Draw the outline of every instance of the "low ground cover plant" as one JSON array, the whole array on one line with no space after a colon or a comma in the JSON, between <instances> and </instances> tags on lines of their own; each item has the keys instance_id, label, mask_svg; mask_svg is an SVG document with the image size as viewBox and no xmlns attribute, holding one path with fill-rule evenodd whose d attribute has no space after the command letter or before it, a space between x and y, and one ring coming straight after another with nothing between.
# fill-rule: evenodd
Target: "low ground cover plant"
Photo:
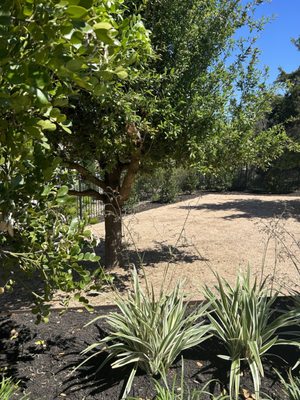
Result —
<instances>
[{"instance_id":1,"label":"low ground cover plant","mask_svg":"<svg viewBox=\"0 0 300 400\"><path fill-rule=\"evenodd\" d=\"M181 291L180 283L168 294L161 292L156 299L153 288L148 286L144 294L139 282L137 272L134 268L132 275L133 289L126 298L117 297L117 305L120 312L112 312L106 318L110 331L108 336L96 343L92 344L83 351L84 356L96 349L81 365L101 352L107 351L108 355L104 362L99 366L99 370L107 363L112 361L111 368L119 368L129 364L133 366L122 398L125 399L129 392L138 367L152 376L160 375L166 383L166 373L170 366L183 350L196 346L211 336L209 332L210 328L203 320L199 322L199 318L206 313L207 306L201 306L191 313L187 313L187 303L184 303L184 296ZM101 318L101 316L94 319L92 323Z\"/></svg>"},{"instance_id":2,"label":"low ground cover plant","mask_svg":"<svg viewBox=\"0 0 300 400\"><path fill-rule=\"evenodd\" d=\"M278 376L280 380L283 385L284 391L289 400L300 400L300 377L299 373L298 376L293 376L291 371L289 371L288 374L288 379L284 379L282 375L277 372Z\"/></svg>"},{"instance_id":3,"label":"low ground cover plant","mask_svg":"<svg viewBox=\"0 0 300 400\"><path fill-rule=\"evenodd\" d=\"M227 282L216 275L218 282L215 293L206 286L204 292L206 299L210 302L210 306L213 312L208 315L212 326L213 332L224 344L227 353L218 356L231 362L229 390L231 398L239 399L240 375L245 364L249 365L253 381L256 399L259 399L261 378L264 374L262 358L273 346L288 344L300 346L297 342L280 337L284 332L279 333L279 328L287 327L296 323L299 318L297 311L293 310L275 315L276 310L272 307L278 295L267 290L265 281L260 284L255 280L251 285L250 278L250 270L247 274L238 276L235 284L232 288Z\"/></svg>"},{"instance_id":4,"label":"low ground cover plant","mask_svg":"<svg viewBox=\"0 0 300 400\"><path fill-rule=\"evenodd\" d=\"M18 383L14 383L14 382L11 378L2 376L2 378L0 384L0 399L3 400L11 400L13 397L18 391L19 390ZM25 395L18 399L23 400L29 400L29 396Z\"/></svg>"}]
</instances>

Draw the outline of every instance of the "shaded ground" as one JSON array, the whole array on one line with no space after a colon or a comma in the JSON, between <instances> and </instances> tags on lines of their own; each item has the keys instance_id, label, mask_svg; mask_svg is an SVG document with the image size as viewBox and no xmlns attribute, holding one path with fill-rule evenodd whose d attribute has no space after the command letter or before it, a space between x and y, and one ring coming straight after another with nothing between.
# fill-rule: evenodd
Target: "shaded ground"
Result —
<instances>
[{"instance_id":1,"label":"shaded ground","mask_svg":"<svg viewBox=\"0 0 300 400\"><path fill-rule=\"evenodd\" d=\"M124 217L124 266L113 271L116 286L122 294L127 290L131 263L136 263L141 275L146 272L147 278L158 290L164 281L164 288L171 287L178 280L186 279L185 289L188 296L194 299L201 298L200 288L203 282L211 286L215 283L214 270L230 281L234 280L239 269L245 269L249 263L254 274L260 276L262 272L262 261L265 255L263 274L274 274L274 279L269 283L279 286L283 284L297 287L300 278L295 266L300 265L299 232L300 198L296 196L268 196L240 194L206 194L200 197ZM82 310L73 310L62 316L55 310L52 315L51 325L34 326L34 315L22 311L4 314L8 308L16 310L31 305L25 292L15 291L13 295L6 294L0 297L1 314L0 319L0 371L7 367L7 372L23 382L23 389L31 393L30 400L57 400L61 399L78 400L104 399L117 400L129 373L128 369L117 371L107 368L96 375L92 374L104 357L96 358L90 365L71 375L72 368L81 361L79 354L86 346L102 338L106 327L104 322L82 327L94 317ZM219 379L225 387L228 382L228 362L221 360L216 356L224 351L218 341L212 339L201 346L184 352L185 381L190 387L199 389L212 378ZM262 391L270 395L273 400L285 400L273 368L283 372L298 359L299 353L289 347L284 347L264 363L266 375L262 384ZM135 379L131 395L145 399L152 399L154 394L153 382L141 372ZM112 290L108 289L90 296L92 303L96 305L96 312L101 315L111 309L104 304L112 304L114 300ZM181 360L178 359L169 373L170 383L181 371ZM101 255L101 240L103 236L103 223L91 227L100 239L98 251ZM247 369L242 378L242 387L252 391L250 375ZM273 238L268 241L270 234L277 237L277 242ZM220 387L210 387L218 392Z\"/></svg>"},{"instance_id":2,"label":"shaded ground","mask_svg":"<svg viewBox=\"0 0 300 400\"><path fill-rule=\"evenodd\" d=\"M119 399L124 383L130 372L129 368L113 370L108 366L95 375L95 371L103 360L105 356L97 356L84 367L71 374L73 370L82 360L80 352L92 343L102 338L106 331L105 320L86 327L83 326L94 317L88 313L73 310L62 316L54 311L52 315L51 324L35 326L32 315L28 313L16 313L8 317L0 318L1 337L0 342L0 368L22 382L22 388L25 393L30 393L30 400L58 400L62 399L75 400L115 400ZM218 379L220 383L210 384L210 392L220 393L221 388L227 388L230 362L217 358L217 354L224 354L224 348L216 339L210 339L199 347L195 347L183 353L185 383L192 389L201 389L210 379ZM276 367L283 375L288 367L294 365L300 354L294 348L286 346L279 351L272 348L272 356L264 359L265 377L262 381L262 392L268 394L272 400L286 400L273 368ZM141 371L134 380L131 395L143 399L152 399L155 393L152 380ZM181 376L181 358L179 358L169 372L168 377L171 387L175 376ZM241 381L241 388L253 391L249 370L245 369ZM110 310L106 308L97 308L96 313L100 315ZM208 396L204 396L202 400L208 400Z\"/></svg>"},{"instance_id":3,"label":"shaded ground","mask_svg":"<svg viewBox=\"0 0 300 400\"><path fill-rule=\"evenodd\" d=\"M128 265L133 264L137 266L143 264L142 276L145 271L148 280L159 289L163 280L166 287L173 286L178 279L186 281L185 288L187 295L194 299L201 298L200 288L203 283L213 286L216 281L214 271L233 283L238 272L250 266L252 273L259 277L271 275L270 282L277 287L297 287L299 280L299 273L294 265L300 263L300 254L298 240L300 240L300 197L296 195L263 195L232 193L227 194L213 193L206 193L196 198L123 217L125 250L124 251L124 266L113 271L121 290L128 288ZM110 304L114 300L107 291L93 300L94 304ZM104 236L103 223L92 226L93 231L102 241ZM100 243L98 253L103 255Z\"/></svg>"},{"instance_id":4,"label":"shaded ground","mask_svg":"<svg viewBox=\"0 0 300 400\"><path fill-rule=\"evenodd\" d=\"M124 265L112 271L115 287L123 294L129 287L130 265L136 265L142 277L146 272L147 279L159 291L163 283L165 291L179 280L185 280L185 290L188 297L195 300L202 298L201 287L204 283L212 287L216 281L214 272L218 273L230 282L234 281L238 270L244 270L250 265L252 273L259 277L269 275L271 284L286 291L291 287L298 289L300 270L296 270L300 263L300 197L296 195L263 195L232 193L205 193L201 196L191 196L184 200L171 205L144 204L138 213L123 217L124 255ZM0 296L0 308L13 310L30 307L31 301L26 290L19 288L12 293ZM94 306L114 304L114 293L109 287L99 293L92 293L89 298ZM90 227L99 239L98 254L103 255L104 224L100 223ZM59 294L54 306L59 307ZM79 306L74 301L73 306ZM35 292L40 289L37 285Z\"/></svg>"}]
</instances>

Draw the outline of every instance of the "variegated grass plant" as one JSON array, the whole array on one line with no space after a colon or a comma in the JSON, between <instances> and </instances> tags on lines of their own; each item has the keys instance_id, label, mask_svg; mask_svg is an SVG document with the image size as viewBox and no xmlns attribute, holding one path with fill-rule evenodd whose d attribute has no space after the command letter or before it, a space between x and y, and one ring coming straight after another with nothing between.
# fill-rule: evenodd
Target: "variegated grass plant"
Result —
<instances>
[{"instance_id":1,"label":"variegated grass plant","mask_svg":"<svg viewBox=\"0 0 300 400\"><path fill-rule=\"evenodd\" d=\"M288 373L288 380L284 379L284 378L280 373L276 371L281 383L282 383L284 390L285 394L289 400L300 400L300 376L293 376L290 370Z\"/></svg>"},{"instance_id":2,"label":"variegated grass plant","mask_svg":"<svg viewBox=\"0 0 300 400\"><path fill-rule=\"evenodd\" d=\"M19 388L18 383L15 383L11 378L2 376L0 384L0 399L3 400L10 400L16 395L19 390ZM21 400L29 400L28 396L27 395L23 395L20 399Z\"/></svg>"},{"instance_id":3,"label":"variegated grass plant","mask_svg":"<svg viewBox=\"0 0 300 400\"><path fill-rule=\"evenodd\" d=\"M179 284L167 294L162 290L156 299L153 288L147 285L146 293L142 289L139 282L137 271L133 269L132 276L133 288L126 298L118 297L116 303L120 311L110 313L106 318L110 332L104 339L92 344L83 351L84 355L94 351L81 365L101 352L106 351L108 355L103 363L99 366L98 371L110 361L112 368L118 368L128 365L133 366L122 397L124 400L129 392L138 367L151 376L161 375L165 382L165 377L170 366L183 350L199 344L211 336L209 333L210 327L203 322L198 320L206 313L207 306L201 306L191 313L187 313L187 305L184 301L181 284ZM100 316L89 323L93 323L104 317Z\"/></svg>"},{"instance_id":4,"label":"variegated grass plant","mask_svg":"<svg viewBox=\"0 0 300 400\"><path fill-rule=\"evenodd\" d=\"M299 316L296 311L283 312L276 315L274 314L279 311L274 309L273 305L278 296L278 293L272 293L266 289L266 280L259 285L256 279L252 283L250 282L250 270L246 274L238 276L235 284L232 288L227 282L216 275L218 282L215 293L206 286L204 289L205 298L209 301L212 312L209 316L214 335L218 337L224 344L228 354L218 356L231 362L229 390L231 398L238 399L242 364L246 362L249 366L253 381L256 399L259 399L261 377L265 375L262 362L262 356L268 352L273 346L288 344L298 345L295 341L282 339L278 332L279 328L287 327L294 324Z\"/></svg>"}]
</instances>

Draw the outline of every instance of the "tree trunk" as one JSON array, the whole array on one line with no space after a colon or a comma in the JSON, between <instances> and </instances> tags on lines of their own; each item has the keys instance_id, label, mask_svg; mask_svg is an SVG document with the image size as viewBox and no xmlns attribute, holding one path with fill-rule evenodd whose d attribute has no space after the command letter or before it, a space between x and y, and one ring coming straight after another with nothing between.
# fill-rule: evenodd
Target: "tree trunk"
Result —
<instances>
[{"instance_id":1,"label":"tree trunk","mask_svg":"<svg viewBox=\"0 0 300 400\"><path fill-rule=\"evenodd\" d=\"M118 266L121 261L122 245L122 217L120 207L116 200L112 200L105 203L105 266L110 269Z\"/></svg>"},{"instance_id":2,"label":"tree trunk","mask_svg":"<svg viewBox=\"0 0 300 400\"><path fill-rule=\"evenodd\" d=\"M105 235L105 250L104 261L106 268L113 268L119 265L122 260L122 207L124 202L128 200L134 181L140 165L140 147L132 155L130 162L122 163L117 164L113 170L105 173L103 180L95 176L87 169L83 166L75 162L65 161L65 164L71 169L77 170L83 178L102 189L104 193L100 193L94 189L80 190L69 190L69 194L79 196L90 196L96 199L103 201L104 205ZM124 175L121 183L122 171Z\"/></svg>"},{"instance_id":3,"label":"tree trunk","mask_svg":"<svg viewBox=\"0 0 300 400\"><path fill-rule=\"evenodd\" d=\"M106 196L104 203L105 232L105 266L110 269L118 266L121 260L122 244L122 201L120 197L121 170L117 168L111 172L105 174Z\"/></svg>"},{"instance_id":4,"label":"tree trunk","mask_svg":"<svg viewBox=\"0 0 300 400\"><path fill-rule=\"evenodd\" d=\"M104 204L105 206L105 266L110 269L118 266L122 261L122 207L125 201L127 201L129 197L135 177L138 171L140 163L140 149L132 157L131 162L126 167L126 172L121 183L121 177L123 169L120 165L110 172L105 174L104 182L106 187Z\"/></svg>"}]
</instances>

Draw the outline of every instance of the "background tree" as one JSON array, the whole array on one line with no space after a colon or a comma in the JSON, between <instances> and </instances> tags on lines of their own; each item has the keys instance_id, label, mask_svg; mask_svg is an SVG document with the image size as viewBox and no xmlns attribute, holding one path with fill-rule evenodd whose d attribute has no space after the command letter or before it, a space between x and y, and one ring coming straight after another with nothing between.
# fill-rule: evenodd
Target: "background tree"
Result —
<instances>
[{"instance_id":1,"label":"background tree","mask_svg":"<svg viewBox=\"0 0 300 400\"><path fill-rule=\"evenodd\" d=\"M91 189L83 192L70 192L79 196L90 195L105 202L105 265L111 268L120 262L121 248L121 209L128 198L138 170L151 170L172 160L178 165L191 165L205 172L236 168L245 161L264 164L282 152L285 138L281 130L276 127L259 132L255 124L266 111L270 96L256 67L258 53L253 47L253 38L235 41L231 38L237 30L246 25L252 33L262 29L262 21L254 22L252 15L257 2L247 4L234 0L214 0L207 2L196 0L179 1L163 0L159 1L128 3L128 13L132 13L134 8L138 5L146 26L151 32L151 41L156 57L132 71L125 80L114 85L105 84L89 93L82 91L70 99L70 108L65 111L73 126L71 134L67 135L61 131L51 136L51 140L68 168L77 170L82 177L100 188L100 192ZM113 74L108 74L106 78L114 80Z\"/></svg>"},{"instance_id":2,"label":"background tree","mask_svg":"<svg viewBox=\"0 0 300 400\"><path fill-rule=\"evenodd\" d=\"M255 170L254 176L248 182L248 188L253 187L265 191L281 193L290 192L300 187L300 159L299 155L300 133L300 67L290 73L281 70L277 80L277 88L281 88L281 92L276 95L273 100L270 112L265 116L264 125L270 127L281 125L285 130L293 145L286 148L283 154L264 169ZM300 39L293 41L300 51Z\"/></svg>"}]
</instances>

